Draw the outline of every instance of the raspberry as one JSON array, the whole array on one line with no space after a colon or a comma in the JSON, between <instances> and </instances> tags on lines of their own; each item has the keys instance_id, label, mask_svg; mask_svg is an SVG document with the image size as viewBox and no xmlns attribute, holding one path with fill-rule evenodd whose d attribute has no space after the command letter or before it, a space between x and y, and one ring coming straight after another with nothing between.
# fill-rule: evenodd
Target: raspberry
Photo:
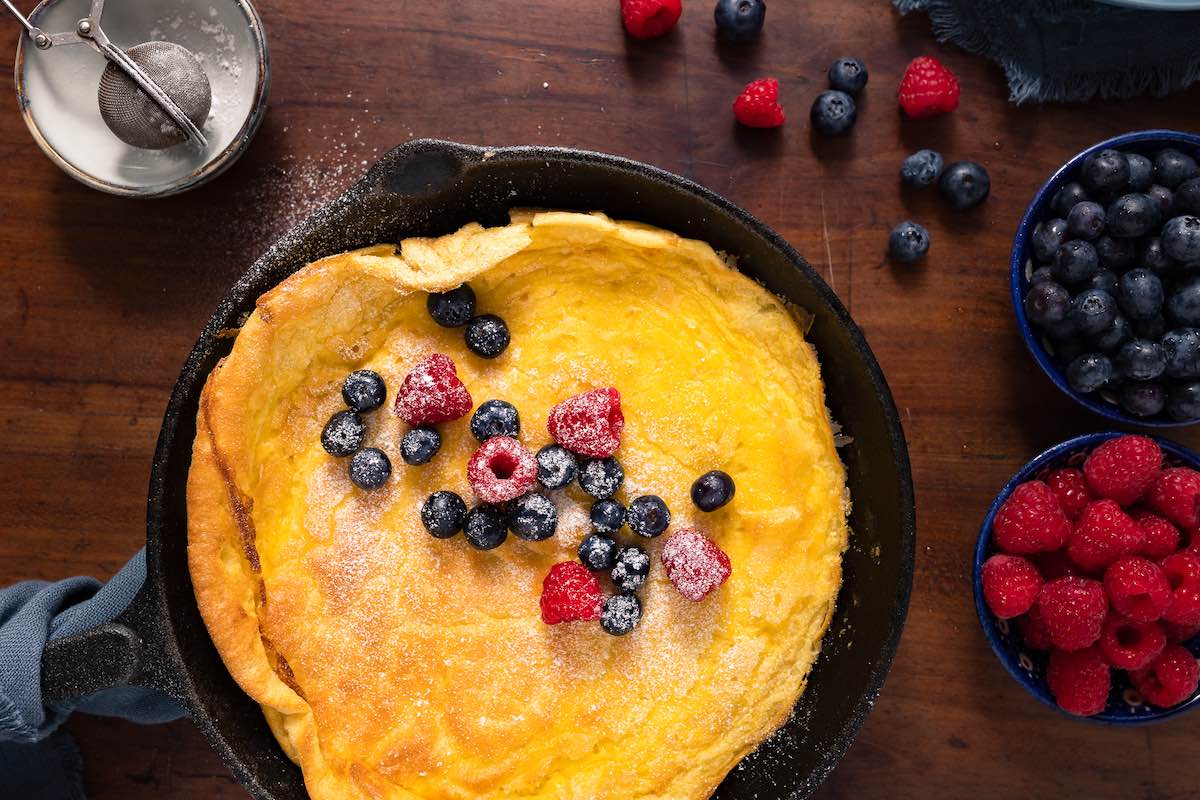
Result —
<instances>
[{"instance_id":1,"label":"raspberry","mask_svg":"<svg viewBox=\"0 0 1200 800\"><path fill-rule=\"evenodd\" d=\"M1200 625L1200 555L1189 552L1182 552L1168 557L1161 562L1161 567L1171 588L1170 601L1162 618L1168 622L1183 626Z\"/></svg>"},{"instance_id":2,"label":"raspberry","mask_svg":"<svg viewBox=\"0 0 1200 800\"><path fill-rule=\"evenodd\" d=\"M553 565L544 579L540 601L542 622L553 625L563 622L599 619L603 602L603 596L597 578L579 562L569 561Z\"/></svg>"},{"instance_id":3,"label":"raspberry","mask_svg":"<svg viewBox=\"0 0 1200 800\"><path fill-rule=\"evenodd\" d=\"M1196 625L1179 625L1165 621L1160 623L1166 633L1167 641L1173 644L1181 644L1189 641L1200 634L1200 624Z\"/></svg>"},{"instance_id":4,"label":"raspberry","mask_svg":"<svg viewBox=\"0 0 1200 800\"><path fill-rule=\"evenodd\" d=\"M623 24L627 32L633 37L644 39L662 36L674 27L682 13L681 0L621 0L620 7Z\"/></svg>"},{"instance_id":5,"label":"raspberry","mask_svg":"<svg viewBox=\"0 0 1200 800\"><path fill-rule=\"evenodd\" d=\"M778 81L773 78L764 78L753 81L746 86L733 103L734 114L739 123L748 127L759 128L773 128L782 125L786 118L782 107L778 101Z\"/></svg>"},{"instance_id":6,"label":"raspberry","mask_svg":"<svg viewBox=\"0 0 1200 800\"><path fill-rule=\"evenodd\" d=\"M1110 615L1104 626L1099 643L1100 648L1109 664L1114 667L1127 670L1137 670L1146 667L1161 653L1167 642L1163 627L1156 622L1138 622L1125 619L1117 615Z\"/></svg>"},{"instance_id":7,"label":"raspberry","mask_svg":"<svg viewBox=\"0 0 1200 800\"><path fill-rule=\"evenodd\" d=\"M1200 526L1200 518L1197 513L1197 503L1200 498L1200 472L1186 467L1164 469L1147 494L1147 503L1155 511L1182 528L1191 529Z\"/></svg>"},{"instance_id":8,"label":"raspberry","mask_svg":"<svg viewBox=\"0 0 1200 800\"><path fill-rule=\"evenodd\" d=\"M417 364L406 376L397 394L395 405L395 413L411 425L429 425L457 419L467 414L474 405L470 394L457 375L453 360L442 354L434 353Z\"/></svg>"},{"instance_id":9,"label":"raspberry","mask_svg":"<svg viewBox=\"0 0 1200 800\"><path fill-rule=\"evenodd\" d=\"M1081 576L1080 570L1070 559L1065 550L1058 550L1050 552L1032 554L1028 557L1045 580L1051 580L1066 575Z\"/></svg>"},{"instance_id":10,"label":"raspberry","mask_svg":"<svg viewBox=\"0 0 1200 800\"><path fill-rule=\"evenodd\" d=\"M910 62L901 80L898 95L899 102L906 115L912 118L926 118L953 111L959 104L960 88L954 74L933 57L921 56Z\"/></svg>"},{"instance_id":11,"label":"raspberry","mask_svg":"<svg viewBox=\"0 0 1200 800\"><path fill-rule=\"evenodd\" d=\"M1111 672L1099 647L1089 647L1075 652L1054 651L1051 655L1046 673L1047 684L1059 707L1069 713L1081 716L1091 716L1104 710L1111 687Z\"/></svg>"},{"instance_id":12,"label":"raspberry","mask_svg":"<svg viewBox=\"0 0 1200 800\"><path fill-rule=\"evenodd\" d=\"M1066 545L1071 535L1071 525L1050 488L1042 481L1030 481L1017 486L1009 497L1002 505L994 519L993 532L998 549L1006 553L1022 555L1037 552L1056 550Z\"/></svg>"},{"instance_id":13,"label":"raspberry","mask_svg":"<svg viewBox=\"0 0 1200 800\"><path fill-rule=\"evenodd\" d=\"M1038 606L1035 604L1026 616L1019 617L1017 621L1019 631L1025 645L1033 650L1048 651L1052 649L1053 645Z\"/></svg>"},{"instance_id":14,"label":"raspberry","mask_svg":"<svg viewBox=\"0 0 1200 800\"><path fill-rule=\"evenodd\" d=\"M551 409L547 425L549 433L556 442L572 452L592 458L604 458L612 456L619 447L624 418L621 409L619 392L614 388L599 388L568 398Z\"/></svg>"},{"instance_id":15,"label":"raspberry","mask_svg":"<svg viewBox=\"0 0 1200 800\"><path fill-rule=\"evenodd\" d=\"M1179 549L1180 541L1180 533L1178 529L1164 518L1153 513L1142 509L1134 509L1128 513L1143 531L1145 539L1139 554L1153 560L1160 560L1174 553Z\"/></svg>"},{"instance_id":16,"label":"raspberry","mask_svg":"<svg viewBox=\"0 0 1200 800\"><path fill-rule=\"evenodd\" d=\"M1095 643L1098 639L1108 611L1108 604L1101 582L1091 579L1067 576L1044 583L1038 597L1037 608L1055 647L1067 651L1079 650Z\"/></svg>"},{"instance_id":17,"label":"raspberry","mask_svg":"<svg viewBox=\"0 0 1200 800\"><path fill-rule=\"evenodd\" d=\"M686 599L698 602L723 583L731 573L730 559L715 543L694 529L684 528L670 535L663 546L661 561L665 568L669 580Z\"/></svg>"},{"instance_id":18,"label":"raspberry","mask_svg":"<svg viewBox=\"0 0 1200 800\"><path fill-rule=\"evenodd\" d=\"M1171 587L1162 569L1155 563L1146 559L1132 556L1120 559L1108 567L1104 575L1104 586L1114 610L1131 620L1138 622L1151 622L1160 619L1170 603L1172 594Z\"/></svg>"},{"instance_id":19,"label":"raspberry","mask_svg":"<svg viewBox=\"0 0 1200 800\"><path fill-rule=\"evenodd\" d=\"M510 437L497 436L485 441L472 456L468 463L467 472L468 479L475 493L482 502L493 504L507 502L523 495L533 487L537 474L537 463L533 454L516 440Z\"/></svg>"},{"instance_id":20,"label":"raspberry","mask_svg":"<svg viewBox=\"0 0 1200 800\"><path fill-rule=\"evenodd\" d=\"M1098 572L1123 556L1138 552L1144 543L1144 534L1137 524L1112 500L1106 499L1090 503L1085 509L1078 522L1068 545L1067 552L1073 562L1086 572Z\"/></svg>"},{"instance_id":21,"label":"raspberry","mask_svg":"<svg viewBox=\"0 0 1200 800\"><path fill-rule=\"evenodd\" d=\"M1200 666L1195 657L1185 648L1179 645L1168 645L1156 659L1147 668L1131 673L1131 678L1135 687L1149 703L1162 708L1173 706L1186 700L1195 692L1200 680Z\"/></svg>"},{"instance_id":22,"label":"raspberry","mask_svg":"<svg viewBox=\"0 0 1200 800\"><path fill-rule=\"evenodd\" d=\"M996 616L1002 619L1009 619L1027 613L1035 602L1043 582L1035 566L1028 560L1019 556L993 555L984 564L981 571L983 591L986 602Z\"/></svg>"},{"instance_id":23,"label":"raspberry","mask_svg":"<svg viewBox=\"0 0 1200 800\"><path fill-rule=\"evenodd\" d=\"M1063 468L1052 472L1046 477L1046 482L1056 496L1063 511L1071 519L1077 519L1092 498L1082 471L1072 468Z\"/></svg>"},{"instance_id":24,"label":"raspberry","mask_svg":"<svg viewBox=\"0 0 1200 800\"><path fill-rule=\"evenodd\" d=\"M1111 499L1124 506L1134 503L1147 491L1159 476L1162 464L1162 452L1156 441L1144 436L1127 435L1105 441L1093 450L1083 465L1083 472L1092 491L1102 497Z\"/></svg>"}]
</instances>

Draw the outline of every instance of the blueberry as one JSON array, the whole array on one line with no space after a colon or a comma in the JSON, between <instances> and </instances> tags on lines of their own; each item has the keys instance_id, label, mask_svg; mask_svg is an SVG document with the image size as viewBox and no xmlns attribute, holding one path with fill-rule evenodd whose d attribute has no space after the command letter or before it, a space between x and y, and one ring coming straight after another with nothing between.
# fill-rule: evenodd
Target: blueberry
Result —
<instances>
[{"instance_id":1,"label":"blueberry","mask_svg":"<svg viewBox=\"0 0 1200 800\"><path fill-rule=\"evenodd\" d=\"M1067 223L1065 219L1056 218L1038 223L1031 236L1030 243L1036 260L1041 263L1047 263L1051 261L1057 248L1067 239Z\"/></svg>"},{"instance_id":2,"label":"blueberry","mask_svg":"<svg viewBox=\"0 0 1200 800\"><path fill-rule=\"evenodd\" d=\"M713 13L718 32L725 39L735 42L745 42L755 39L764 25L766 6L764 0L718 0Z\"/></svg>"},{"instance_id":3,"label":"blueberry","mask_svg":"<svg viewBox=\"0 0 1200 800\"><path fill-rule=\"evenodd\" d=\"M1081 184L1073 181L1065 184L1056 192L1051 201L1051 208L1057 217L1065 218L1071 209L1078 203L1089 199L1085 190Z\"/></svg>"},{"instance_id":4,"label":"blueberry","mask_svg":"<svg viewBox=\"0 0 1200 800\"><path fill-rule=\"evenodd\" d=\"M1145 192L1152 184L1154 171L1153 162L1145 156L1137 153L1126 153L1125 157L1129 168L1129 190L1135 192Z\"/></svg>"},{"instance_id":5,"label":"blueberry","mask_svg":"<svg viewBox=\"0 0 1200 800\"><path fill-rule=\"evenodd\" d=\"M602 629L608 634L616 636L624 635L632 631L640 622L642 611L640 603L636 596L630 593L613 595L607 598L604 603L600 621Z\"/></svg>"},{"instance_id":6,"label":"blueberry","mask_svg":"<svg viewBox=\"0 0 1200 800\"><path fill-rule=\"evenodd\" d=\"M1139 338L1148 339L1156 341L1160 339L1167 330L1165 318L1160 314L1146 320L1135 320L1131 323L1134 336Z\"/></svg>"},{"instance_id":7,"label":"blueberry","mask_svg":"<svg viewBox=\"0 0 1200 800\"><path fill-rule=\"evenodd\" d=\"M703 511L711 512L727 504L733 497L735 493L735 485L732 478L722 470L712 470L702 475L693 482L690 493L694 504ZM1066 304L1064 302L1063 315L1065 315Z\"/></svg>"},{"instance_id":8,"label":"blueberry","mask_svg":"<svg viewBox=\"0 0 1200 800\"><path fill-rule=\"evenodd\" d=\"M417 427L408 431L402 438L400 446L402 458L409 465L421 465L429 462L441 447L441 437L437 430L431 427Z\"/></svg>"},{"instance_id":9,"label":"blueberry","mask_svg":"<svg viewBox=\"0 0 1200 800\"><path fill-rule=\"evenodd\" d=\"M1092 338L1095 349L1106 354L1111 354L1132 337L1132 330L1128 320L1123 316L1117 315L1106 329Z\"/></svg>"},{"instance_id":10,"label":"blueberry","mask_svg":"<svg viewBox=\"0 0 1200 800\"><path fill-rule=\"evenodd\" d=\"M557 510L555 505L546 495L536 492L530 492L511 502L508 511L508 528L519 538L530 541L542 541L554 535L557 525Z\"/></svg>"},{"instance_id":11,"label":"blueberry","mask_svg":"<svg viewBox=\"0 0 1200 800\"><path fill-rule=\"evenodd\" d=\"M865 64L859 59L852 57L842 57L833 63L828 70L828 78L830 87L856 97L865 87L868 81L868 73Z\"/></svg>"},{"instance_id":12,"label":"blueberry","mask_svg":"<svg viewBox=\"0 0 1200 800\"><path fill-rule=\"evenodd\" d=\"M1200 215L1200 176L1185 181L1176 188L1174 195L1173 209L1176 214Z\"/></svg>"},{"instance_id":13,"label":"blueberry","mask_svg":"<svg viewBox=\"0 0 1200 800\"><path fill-rule=\"evenodd\" d=\"M326 452L335 457L342 457L351 455L360 449L364 440L366 431L363 422L355 411L345 410L333 414L323 428L320 438L321 443Z\"/></svg>"},{"instance_id":14,"label":"blueberry","mask_svg":"<svg viewBox=\"0 0 1200 800\"><path fill-rule=\"evenodd\" d=\"M1167 414L1176 421L1188 421L1200 419L1200 382L1192 381L1173 386L1168 393L1167 406Z\"/></svg>"},{"instance_id":15,"label":"blueberry","mask_svg":"<svg viewBox=\"0 0 1200 800\"><path fill-rule=\"evenodd\" d=\"M1103 196L1116 196L1128 190L1130 173L1128 162L1123 154L1113 149L1105 149L1087 157L1082 164L1080 171L1080 180L1087 191Z\"/></svg>"},{"instance_id":16,"label":"blueberry","mask_svg":"<svg viewBox=\"0 0 1200 800\"><path fill-rule=\"evenodd\" d=\"M1200 329L1192 328L1178 328L1167 332L1161 339L1161 346L1166 360L1165 373L1169 377L1187 380L1195 380L1200 378Z\"/></svg>"},{"instance_id":17,"label":"blueberry","mask_svg":"<svg viewBox=\"0 0 1200 800\"><path fill-rule=\"evenodd\" d=\"M1069 385L1076 393L1087 394L1105 386L1113 378L1113 365L1106 355L1095 353L1088 353L1077 357L1069 363L1066 369L1066 377Z\"/></svg>"},{"instance_id":18,"label":"blueberry","mask_svg":"<svg viewBox=\"0 0 1200 800\"><path fill-rule=\"evenodd\" d=\"M1166 317L1172 322L1179 326L1196 327L1200 326L1200 278L1194 277L1175 285L1171 293L1167 298L1165 306Z\"/></svg>"},{"instance_id":19,"label":"blueberry","mask_svg":"<svg viewBox=\"0 0 1200 800\"><path fill-rule=\"evenodd\" d=\"M1174 206L1174 195L1171 190L1163 186L1156 184L1152 184L1146 191L1147 196L1156 202L1159 208L1160 212L1164 217L1169 214Z\"/></svg>"},{"instance_id":20,"label":"blueberry","mask_svg":"<svg viewBox=\"0 0 1200 800\"><path fill-rule=\"evenodd\" d=\"M818 95L813 104L810 114L810 118L814 128L823 135L836 136L846 134L854 125L857 113L855 101L850 95L842 91L828 90Z\"/></svg>"},{"instance_id":21,"label":"blueberry","mask_svg":"<svg viewBox=\"0 0 1200 800\"><path fill-rule=\"evenodd\" d=\"M1141 417L1151 417L1161 412L1167 403L1167 395L1162 385L1155 383L1130 382L1122 385L1119 400L1123 409L1134 416Z\"/></svg>"},{"instance_id":22,"label":"blueberry","mask_svg":"<svg viewBox=\"0 0 1200 800\"><path fill-rule=\"evenodd\" d=\"M1081 283L1093 274L1099 269L1098 255L1094 247L1090 242L1076 239L1065 242L1056 250L1051 266L1055 276L1059 282L1069 286Z\"/></svg>"},{"instance_id":23,"label":"blueberry","mask_svg":"<svg viewBox=\"0 0 1200 800\"><path fill-rule=\"evenodd\" d=\"M1141 268L1128 271L1121 276L1116 296L1121 310L1132 320L1150 319L1158 315L1162 309L1164 300L1164 292L1161 280L1153 271Z\"/></svg>"},{"instance_id":24,"label":"blueberry","mask_svg":"<svg viewBox=\"0 0 1200 800\"><path fill-rule=\"evenodd\" d=\"M649 573L650 567L650 560L648 555L638 547L621 548L616 556L615 563L611 573L611 577L615 585L623 592L631 592L641 587Z\"/></svg>"},{"instance_id":25,"label":"blueberry","mask_svg":"<svg viewBox=\"0 0 1200 800\"><path fill-rule=\"evenodd\" d=\"M909 263L919 260L927 253L930 245L930 237L926 228L912 221L906 221L897 225L890 233L888 243L889 256L894 260L903 263Z\"/></svg>"},{"instance_id":26,"label":"blueberry","mask_svg":"<svg viewBox=\"0 0 1200 800\"><path fill-rule=\"evenodd\" d=\"M916 187L921 187L933 184L939 177L944 167L943 157L936 151L929 149L922 149L906 157L903 162L900 171L900 176L904 184Z\"/></svg>"},{"instance_id":27,"label":"blueberry","mask_svg":"<svg viewBox=\"0 0 1200 800\"><path fill-rule=\"evenodd\" d=\"M626 516L626 509L616 501L609 499L598 501L592 505L589 516L592 528L599 533L609 534L617 532L625 524Z\"/></svg>"},{"instance_id":28,"label":"blueberry","mask_svg":"<svg viewBox=\"0 0 1200 800\"><path fill-rule=\"evenodd\" d=\"M543 446L536 454L538 480L546 489L562 489L574 481L577 474L578 468L576 457L569 451L557 444Z\"/></svg>"},{"instance_id":29,"label":"blueberry","mask_svg":"<svg viewBox=\"0 0 1200 800\"><path fill-rule=\"evenodd\" d=\"M627 522L631 530L641 536L648 538L653 538L658 536L666 530L671 520L671 514L666 504L660 497L652 495L638 496L630 503L627 515Z\"/></svg>"},{"instance_id":30,"label":"blueberry","mask_svg":"<svg viewBox=\"0 0 1200 800\"><path fill-rule=\"evenodd\" d=\"M1069 318L1081 334L1094 337L1105 331L1117 316L1117 305L1115 299L1109 294L1100 290L1088 289L1073 297L1068 314Z\"/></svg>"},{"instance_id":31,"label":"blueberry","mask_svg":"<svg viewBox=\"0 0 1200 800\"><path fill-rule=\"evenodd\" d=\"M474 437L481 442L493 437L499 436L516 437L520 430L519 414L515 406L503 400L492 399L484 402L475 411L470 422L470 430Z\"/></svg>"},{"instance_id":32,"label":"blueberry","mask_svg":"<svg viewBox=\"0 0 1200 800\"><path fill-rule=\"evenodd\" d=\"M599 459L586 460L579 469L578 482L581 488L589 495L599 500L609 499L620 487L624 478L624 473L620 464L614 457Z\"/></svg>"},{"instance_id":33,"label":"blueberry","mask_svg":"<svg viewBox=\"0 0 1200 800\"><path fill-rule=\"evenodd\" d=\"M355 453L350 462L349 469L349 476L352 482L361 489L368 490L376 489L384 485L391 472L391 465L387 455L377 448L365 448Z\"/></svg>"},{"instance_id":34,"label":"blueberry","mask_svg":"<svg viewBox=\"0 0 1200 800\"><path fill-rule=\"evenodd\" d=\"M1030 287L1041 283L1054 281L1053 273L1049 267L1043 266L1033 271L1029 279Z\"/></svg>"},{"instance_id":35,"label":"blueberry","mask_svg":"<svg viewBox=\"0 0 1200 800\"><path fill-rule=\"evenodd\" d=\"M970 161L959 161L950 165L943 171L939 183L939 189L943 197L956 209L963 210L977 206L988 196L990 189L990 178L985 168L976 162Z\"/></svg>"},{"instance_id":36,"label":"blueberry","mask_svg":"<svg viewBox=\"0 0 1200 800\"><path fill-rule=\"evenodd\" d=\"M1154 159L1154 170L1155 182L1170 189L1174 189L1185 181L1198 175L1197 162L1192 157L1174 149L1168 148L1159 152Z\"/></svg>"},{"instance_id":37,"label":"blueberry","mask_svg":"<svg viewBox=\"0 0 1200 800\"><path fill-rule=\"evenodd\" d=\"M1174 263L1162 247L1161 237L1155 236L1143 239L1140 251L1140 259L1142 264L1160 275L1170 269Z\"/></svg>"},{"instance_id":38,"label":"blueberry","mask_svg":"<svg viewBox=\"0 0 1200 800\"><path fill-rule=\"evenodd\" d=\"M450 538L462 529L467 515L466 505L458 494L448 491L436 491L423 502L420 513L422 522L430 536L441 539Z\"/></svg>"},{"instance_id":39,"label":"blueberry","mask_svg":"<svg viewBox=\"0 0 1200 800\"><path fill-rule=\"evenodd\" d=\"M1161 235L1162 245L1165 252L1170 258L1185 262L1200 260L1200 217L1187 215L1176 217L1168 221L1163 228Z\"/></svg>"},{"instance_id":40,"label":"blueberry","mask_svg":"<svg viewBox=\"0 0 1200 800\"><path fill-rule=\"evenodd\" d=\"M1071 337L1054 342L1053 347L1049 349L1061 365L1067 365L1076 358L1087 353L1094 352L1091 344L1072 335Z\"/></svg>"},{"instance_id":41,"label":"blueberry","mask_svg":"<svg viewBox=\"0 0 1200 800\"><path fill-rule=\"evenodd\" d=\"M365 412L375 409L382 405L386 397L386 387L382 377L373 371L364 369L351 372L344 381L342 389L342 396L344 401L350 409L359 412Z\"/></svg>"},{"instance_id":42,"label":"blueberry","mask_svg":"<svg viewBox=\"0 0 1200 800\"><path fill-rule=\"evenodd\" d=\"M1082 201L1072 208L1067 217L1067 229L1072 236L1089 240L1094 239L1103 233L1106 222L1104 209L1100 204L1093 201Z\"/></svg>"},{"instance_id":43,"label":"blueberry","mask_svg":"<svg viewBox=\"0 0 1200 800\"><path fill-rule=\"evenodd\" d=\"M474 314L476 305L476 295L469 285L464 284L447 292L431 293L427 299L427 311L438 325L449 328L460 327L468 323Z\"/></svg>"},{"instance_id":44,"label":"blueberry","mask_svg":"<svg viewBox=\"0 0 1200 800\"><path fill-rule=\"evenodd\" d=\"M1104 291L1111 295L1116 296L1118 291L1119 283L1116 274L1110 270L1102 269L1091 276L1079 285L1079 290L1096 289Z\"/></svg>"},{"instance_id":45,"label":"blueberry","mask_svg":"<svg viewBox=\"0 0 1200 800\"><path fill-rule=\"evenodd\" d=\"M1165 368L1165 358L1161 347L1157 342L1145 339L1133 339L1124 343L1116 353L1114 364L1123 377L1137 381L1153 380L1161 375Z\"/></svg>"},{"instance_id":46,"label":"blueberry","mask_svg":"<svg viewBox=\"0 0 1200 800\"><path fill-rule=\"evenodd\" d=\"M615 566L619 549L615 541L607 535L589 534L582 541L578 549L578 557L582 564L590 570L595 571L610 570Z\"/></svg>"},{"instance_id":47,"label":"blueberry","mask_svg":"<svg viewBox=\"0 0 1200 800\"><path fill-rule=\"evenodd\" d=\"M1115 237L1135 237L1145 235L1161 223L1160 213L1154 200L1144 194L1128 194L1120 197L1111 204L1107 211L1106 223L1109 233Z\"/></svg>"},{"instance_id":48,"label":"blueberry","mask_svg":"<svg viewBox=\"0 0 1200 800\"><path fill-rule=\"evenodd\" d=\"M1127 238L1117 238L1107 235L1102 235L1094 243L1100 266L1108 270L1122 271L1132 266L1137 259L1138 253L1137 242Z\"/></svg>"},{"instance_id":49,"label":"blueberry","mask_svg":"<svg viewBox=\"0 0 1200 800\"><path fill-rule=\"evenodd\" d=\"M507 521L503 512L498 506L482 504L471 509L466 516L463 529L465 537L470 545L479 550L489 550L499 546L508 537Z\"/></svg>"},{"instance_id":50,"label":"blueberry","mask_svg":"<svg viewBox=\"0 0 1200 800\"><path fill-rule=\"evenodd\" d=\"M489 359L495 358L502 354L511 341L509 331L506 324L500 317L490 314L485 314L471 318L467 324L465 335L465 341L468 348L478 356Z\"/></svg>"}]
</instances>

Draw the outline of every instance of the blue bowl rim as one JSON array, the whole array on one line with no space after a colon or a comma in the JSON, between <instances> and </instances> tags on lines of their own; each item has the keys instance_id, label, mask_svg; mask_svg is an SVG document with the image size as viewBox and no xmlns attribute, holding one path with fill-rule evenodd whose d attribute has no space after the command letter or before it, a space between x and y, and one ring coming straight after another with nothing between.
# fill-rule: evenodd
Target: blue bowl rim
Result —
<instances>
[{"instance_id":1,"label":"blue bowl rim","mask_svg":"<svg viewBox=\"0 0 1200 800\"><path fill-rule=\"evenodd\" d=\"M1109 420L1129 425L1154 428L1181 427L1196 424L1200 420L1176 421L1157 417L1141 418L1126 414L1116 405L1075 392L1068 384L1063 373L1043 347L1026 317L1023 305L1023 292L1025 256L1032 231L1041 220L1045 209L1053 195L1076 171L1084 159L1094 153L1107 148L1126 149L1133 144L1156 142L1164 144L1182 144L1200 149L1200 135L1168 129L1150 129L1118 135L1097 143L1081 151L1066 162L1038 189L1026 210L1017 228L1010 260L1010 278L1012 302L1021 334L1027 348L1040 368L1060 390L1084 407Z\"/></svg>"},{"instance_id":2,"label":"blue bowl rim","mask_svg":"<svg viewBox=\"0 0 1200 800\"><path fill-rule=\"evenodd\" d=\"M1200 691L1183 704L1134 718L1110 716L1107 711L1090 717L1082 717L1065 712L1054 701L1043 681L1031 679L1010 659L995 629L997 621L984 599L981 576L981 566L990 554L991 533L993 520L1000 507L1017 485L1031 479L1044 468L1053 465L1078 452L1092 449L1105 441L1129 434L1121 432L1109 431L1081 435L1056 444L1038 454L1013 475L996 496L982 523L974 552L972 583L977 616L984 634L994 654L1011 677L1038 701L1070 719L1115 726L1133 726L1157 723L1193 710L1200 708ZM1200 454L1164 438L1150 435L1165 452L1194 468L1200 469Z\"/></svg>"}]
</instances>

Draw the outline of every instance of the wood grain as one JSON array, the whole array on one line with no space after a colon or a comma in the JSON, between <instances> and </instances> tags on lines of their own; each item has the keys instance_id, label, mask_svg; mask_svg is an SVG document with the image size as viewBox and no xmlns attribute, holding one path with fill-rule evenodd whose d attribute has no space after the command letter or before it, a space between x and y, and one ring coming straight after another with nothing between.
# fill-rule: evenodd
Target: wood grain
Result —
<instances>
[{"instance_id":1,"label":"wood grain","mask_svg":"<svg viewBox=\"0 0 1200 800\"><path fill-rule=\"evenodd\" d=\"M901 19L883 1L772 3L765 38L749 51L716 46L708 3L689 2L681 27L663 41L637 42L623 36L614 2L506 1L483 3L299 3L265 0L259 5L273 47L274 83L266 124L244 158L218 182L176 199L142 202L105 197L73 182L40 155L14 110L1 115L0 275L0 582L86 573L108 577L143 543L145 492L152 450L169 389L196 335L228 285L285 229L361 174L378 153L415 135L489 144L541 143L604 150L641 159L700 181L760 216L802 251L850 307L881 361L903 415L917 487L920 528L916 586L904 640L884 693L856 743L819 795L824 798L993 798L1066 796L1158 800L1200 796L1192 762L1200 714L1140 730L1112 730L1070 721L1041 708L1004 674L977 629L969 589L970 553L981 515L999 486L1032 453L1067 436L1107 425L1075 407L1037 371L1017 336L1005 281L1012 233L1033 191L1065 158L1102 137L1146 127L1200 128L1200 89L1167 98L1014 108L998 67L932 40L925 17ZM92 798L232 798L244 795L189 722L149 728L81 715L69 725L84 749L86 785ZM987 164L994 185L989 201L968 214L950 212L930 193L901 193L895 173L904 154L924 145ZM865 59L872 75L853 136L832 143L811 137L806 113L832 59L848 53ZM901 119L892 96L906 62L928 52L959 74L963 105L951 116L918 123ZM737 129L728 106L746 80L767 74L779 77L790 122L776 132ZM902 270L884 264L887 230L906 217L927 224L935 241L926 265ZM1171 434L1186 445L1200 445L1200 433Z\"/></svg>"}]
</instances>

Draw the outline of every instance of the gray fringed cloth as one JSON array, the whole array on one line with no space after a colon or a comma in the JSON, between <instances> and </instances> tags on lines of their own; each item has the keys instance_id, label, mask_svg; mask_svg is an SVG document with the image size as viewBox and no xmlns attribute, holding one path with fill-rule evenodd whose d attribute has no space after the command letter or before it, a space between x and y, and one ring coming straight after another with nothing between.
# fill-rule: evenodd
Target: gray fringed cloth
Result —
<instances>
[{"instance_id":1,"label":"gray fringed cloth","mask_svg":"<svg viewBox=\"0 0 1200 800\"><path fill-rule=\"evenodd\" d=\"M1092 0L892 0L901 14L922 10L928 14L936 37L998 62L1006 74L1013 102L1078 102L1094 98L1124 98L1148 93L1160 96L1183 89L1200 77L1200 11L1150 11L1116 7Z\"/></svg>"}]
</instances>

